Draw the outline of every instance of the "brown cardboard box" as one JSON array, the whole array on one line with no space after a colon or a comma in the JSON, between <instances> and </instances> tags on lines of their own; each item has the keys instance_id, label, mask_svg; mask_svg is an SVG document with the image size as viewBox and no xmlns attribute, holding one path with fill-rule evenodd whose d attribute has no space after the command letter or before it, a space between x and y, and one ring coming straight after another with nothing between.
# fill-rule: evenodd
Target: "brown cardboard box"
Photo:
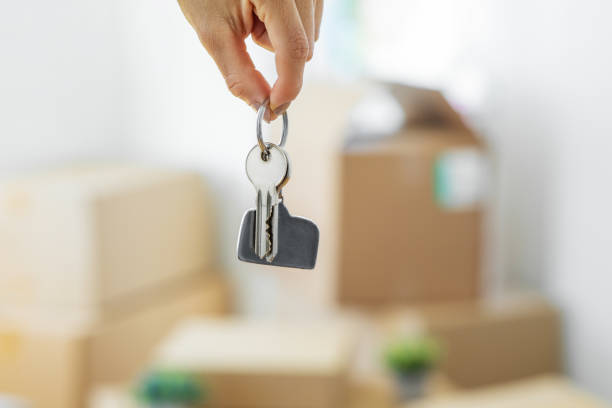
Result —
<instances>
[{"instance_id":1,"label":"brown cardboard box","mask_svg":"<svg viewBox=\"0 0 612 408\"><path fill-rule=\"evenodd\" d=\"M439 179L440 162L450 154L461 155L475 153L477 158L482 149L480 142L438 92L401 86L391 88L405 110L407 121L403 129L391 137L366 141L356 140L348 143L341 157L342 163L341 243L338 287L341 304L376 305L403 302L433 302L476 298L479 292L480 236L482 214L477 204L443 202L445 196L444 181Z\"/></svg>"},{"instance_id":2,"label":"brown cardboard box","mask_svg":"<svg viewBox=\"0 0 612 408\"><path fill-rule=\"evenodd\" d=\"M440 341L444 351L444 355L440 369L452 384L460 388L469 388L515 380L535 375L561 372L561 339L559 313L553 306L538 297L524 296L516 296L494 301L469 301L430 305L387 312L384 317L379 320L382 337L387 339L400 334L408 328L429 333Z\"/></svg>"},{"instance_id":3,"label":"brown cardboard box","mask_svg":"<svg viewBox=\"0 0 612 408\"><path fill-rule=\"evenodd\" d=\"M197 173L129 165L100 164L75 167L41 173L5 182L0 185L0 308L59 313L79 310L85 319L122 297L128 297L141 290L154 287L208 268L214 263L207 198L201 178Z\"/></svg>"},{"instance_id":4,"label":"brown cardboard box","mask_svg":"<svg viewBox=\"0 0 612 408\"><path fill-rule=\"evenodd\" d=\"M224 280L215 275L184 279L182 283L147 293L148 301L138 299L133 303L117 305L117 315L84 325L73 320L65 321L59 315L50 321L9 321L5 318L0 326L0 393L19 395L29 401L36 408L81 408L85 406L89 390L97 384L118 383L128 383L145 367L155 346L177 321L187 316L198 315L218 315L227 312L229 305L229 292Z\"/></svg>"},{"instance_id":5,"label":"brown cardboard box","mask_svg":"<svg viewBox=\"0 0 612 408\"><path fill-rule=\"evenodd\" d=\"M515 380L534 375L560 372L562 368L561 357L561 334L559 314L555 308L542 300L534 299L517 299L494 304L484 302L449 305L443 310L431 310L427 320L428 330L441 341L446 350L446 355L441 368L452 382L459 387L473 387Z\"/></svg>"},{"instance_id":6,"label":"brown cardboard box","mask_svg":"<svg viewBox=\"0 0 612 408\"><path fill-rule=\"evenodd\" d=\"M186 370L201 377L209 393L206 405L211 407L238 408L342 408L346 405L347 374L352 355L352 340L351 330L342 324L316 323L297 324L234 320L194 319L183 324L162 344L155 362L158 367Z\"/></svg>"}]
</instances>

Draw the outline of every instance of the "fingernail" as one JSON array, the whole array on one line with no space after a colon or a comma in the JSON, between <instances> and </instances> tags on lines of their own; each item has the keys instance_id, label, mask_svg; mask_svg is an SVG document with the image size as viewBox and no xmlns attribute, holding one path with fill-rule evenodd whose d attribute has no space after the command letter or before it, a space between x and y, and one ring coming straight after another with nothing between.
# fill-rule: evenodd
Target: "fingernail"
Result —
<instances>
[{"instance_id":1,"label":"fingernail","mask_svg":"<svg viewBox=\"0 0 612 408\"><path fill-rule=\"evenodd\" d=\"M275 109L273 111L275 115L280 115L284 113L287 109L289 107L290 103L286 103L279 106Z\"/></svg>"},{"instance_id":2,"label":"fingernail","mask_svg":"<svg viewBox=\"0 0 612 408\"><path fill-rule=\"evenodd\" d=\"M265 113L264 114L264 120L269 123L270 122L272 118L272 114L270 110L271 109L266 109Z\"/></svg>"}]
</instances>

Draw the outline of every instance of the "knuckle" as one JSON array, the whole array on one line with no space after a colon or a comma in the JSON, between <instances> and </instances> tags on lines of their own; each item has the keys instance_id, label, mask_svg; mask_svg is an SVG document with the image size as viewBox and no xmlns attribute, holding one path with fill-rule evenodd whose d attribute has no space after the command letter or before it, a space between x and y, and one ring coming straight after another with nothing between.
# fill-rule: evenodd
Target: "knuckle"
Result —
<instances>
[{"instance_id":1,"label":"knuckle","mask_svg":"<svg viewBox=\"0 0 612 408\"><path fill-rule=\"evenodd\" d=\"M300 61L306 61L310 54L310 48L307 37L303 32L299 32L294 34L289 37L288 42L288 53L289 57L293 60Z\"/></svg>"},{"instance_id":2,"label":"knuckle","mask_svg":"<svg viewBox=\"0 0 612 408\"><path fill-rule=\"evenodd\" d=\"M201 43L210 51L215 51L221 47L221 42L219 36L216 32L209 27L205 26L196 31Z\"/></svg>"},{"instance_id":3,"label":"knuckle","mask_svg":"<svg viewBox=\"0 0 612 408\"><path fill-rule=\"evenodd\" d=\"M226 40L231 31L229 30L232 26L222 18L217 16L209 16L197 26L196 31L200 41L207 49L218 50L223 47Z\"/></svg>"}]
</instances>

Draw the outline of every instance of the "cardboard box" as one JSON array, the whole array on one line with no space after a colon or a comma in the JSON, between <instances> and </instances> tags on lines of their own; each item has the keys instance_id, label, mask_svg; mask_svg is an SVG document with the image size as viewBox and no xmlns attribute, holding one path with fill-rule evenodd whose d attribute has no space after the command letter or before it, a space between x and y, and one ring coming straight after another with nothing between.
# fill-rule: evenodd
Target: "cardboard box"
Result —
<instances>
[{"instance_id":1,"label":"cardboard box","mask_svg":"<svg viewBox=\"0 0 612 408\"><path fill-rule=\"evenodd\" d=\"M341 240L338 292L341 303L352 305L377 305L401 302L434 302L477 298L480 287L480 235L482 214L478 204L482 193L482 144L438 92L395 85L391 90L405 111L406 123L397 134L383 138L364 138L358 134L347 144L341 156L342 165Z\"/></svg>"},{"instance_id":2,"label":"cardboard box","mask_svg":"<svg viewBox=\"0 0 612 408\"><path fill-rule=\"evenodd\" d=\"M350 384L350 408L398 408L397 386L394 379L388 375L371 375L366 377L352 378ZM425 387L423 398L435 397L441 395L445 395L455 391L454 387L450 385L445 376L434 372L430 376L427 380Z\"/></svg>"},{"instance_id":3,"label":"cardboard box","mask_svg":"<svg viewBox=\"0 0 612 408\"><path fill-rule=\"evenodd\" d=\"M156 345L177 322L186 316L201 315L219 315L227 312L229 305L229 292L226 283L218 276L190 277L181 284L148 293L148 302L139 301L117 305L120 315L84 325L73 320L65 321L59 315L51 320L37 321L31 320L9 321L5 318L0 320L0 393L17 395L30 402L33 408L81 408L85 406L89 390L100 384L128 384L146 366Z\"/></svg>"},{"instance_id":4,"label":"cardboard box","mask_svg":"<svg viewBox=\"0 0 612 408\"><path fill-rule=\"evenodd\" d=\"M210 221L206 211L210 209L201 179L197 173L122 165L90 165L43 173L3 183L0 187L0 307L45 310L55 309L58 314L75 309L92 312L144 288L150 288L210 267L214 262Z\"/></svg>"},{"instance_id":5,"label":"cardboard box","mask_svg":"<svg viewBox=\"0 0 612 408\"><path fill-rule=\"evenodd\" d=\"M251 321L199 319L187 322L176 330L161 346L155 362L156 367L185 370L200 376L209 393L205 406L229 408L233 407L252 408L340 408L346 405L347 373L352 355L352 337L350 329L340 324L292 324Z\"/></svg>"},{"instance_id":6,"label":"cardboard box","mask_svg":"<svg viewBox=\"0 0 612 408\"><path fill-rule=\"evenodd\" d=\"M440 370L455 387L462 388L470 388L516 380L535 375L561 372L562 367L560 318L557 310L541 298L524 295L490 301L465 301L401 309L384 313L384 317L379 318L378 328L381 334L380 343L399 335L420 332L429 333L440 341L444 351Z\"/></svg>"},{"instance_id":7,"label":"cardboard box","mask_svg":"<svg viewBox=\"0 0 612 408\"><path fill-rule=\"evenodd\" d=\"M442 310L431 310L427 319L427 328L435 337L439 338L446 350L446 356L441 367L452 383L460 387L475 387L515 380L534 375L561 372L562 368L561 332L559 311L541 298L521 299L503 301L499 303L484 302L449 305Z\"/></svg>"},{"instance_id":8,"label":"cardboard box","mask_svg":"<svg viewBox=\"0 0 612 408\"><path fill-rule=\"evenodd\" d=\"M405 405L406 408L451 408L474 407L501 408L540 408L544 407L567 408L602 408L610 406L580 389L563 377L551 376L543 376L508 384L465 392L440 396L426 399Z\"/></svg>"}]
</instances>

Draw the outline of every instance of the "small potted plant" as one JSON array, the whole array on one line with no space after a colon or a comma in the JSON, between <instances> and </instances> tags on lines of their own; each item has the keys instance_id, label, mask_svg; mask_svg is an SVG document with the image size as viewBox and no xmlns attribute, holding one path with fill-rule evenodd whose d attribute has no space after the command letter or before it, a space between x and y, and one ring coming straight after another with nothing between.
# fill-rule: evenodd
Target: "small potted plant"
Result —
<instances>
[{"instance_id":1,"label":"small potted plant","mask_svg":"<svg viewBox=\"0 0 612 408\"><path fill-rule=\"evenodd\" d=\"M387 367L393 372L395 379L398 397L401 401L405 401L423 396L425 389L426 380L431 369L437 362L440 356L440 349L437 342L433 339L428 337L406 337L395 341L389 344L386 348L384 354L384 359Z\"/></svg>"},{"instance_id":2,"label":"small potted plant","mask_svg":"<svg viewBox=\"0 0 612 408\"><path fill-rule=\"evenodd\" d=\"M181 372L167 371L153 371L146 374L137 385L136 394L139 400L146 406L152 408L190 408L200 406L204 401L205 394L202 385L196 378L189 374Z\"/></svg>"}]
</instances>

